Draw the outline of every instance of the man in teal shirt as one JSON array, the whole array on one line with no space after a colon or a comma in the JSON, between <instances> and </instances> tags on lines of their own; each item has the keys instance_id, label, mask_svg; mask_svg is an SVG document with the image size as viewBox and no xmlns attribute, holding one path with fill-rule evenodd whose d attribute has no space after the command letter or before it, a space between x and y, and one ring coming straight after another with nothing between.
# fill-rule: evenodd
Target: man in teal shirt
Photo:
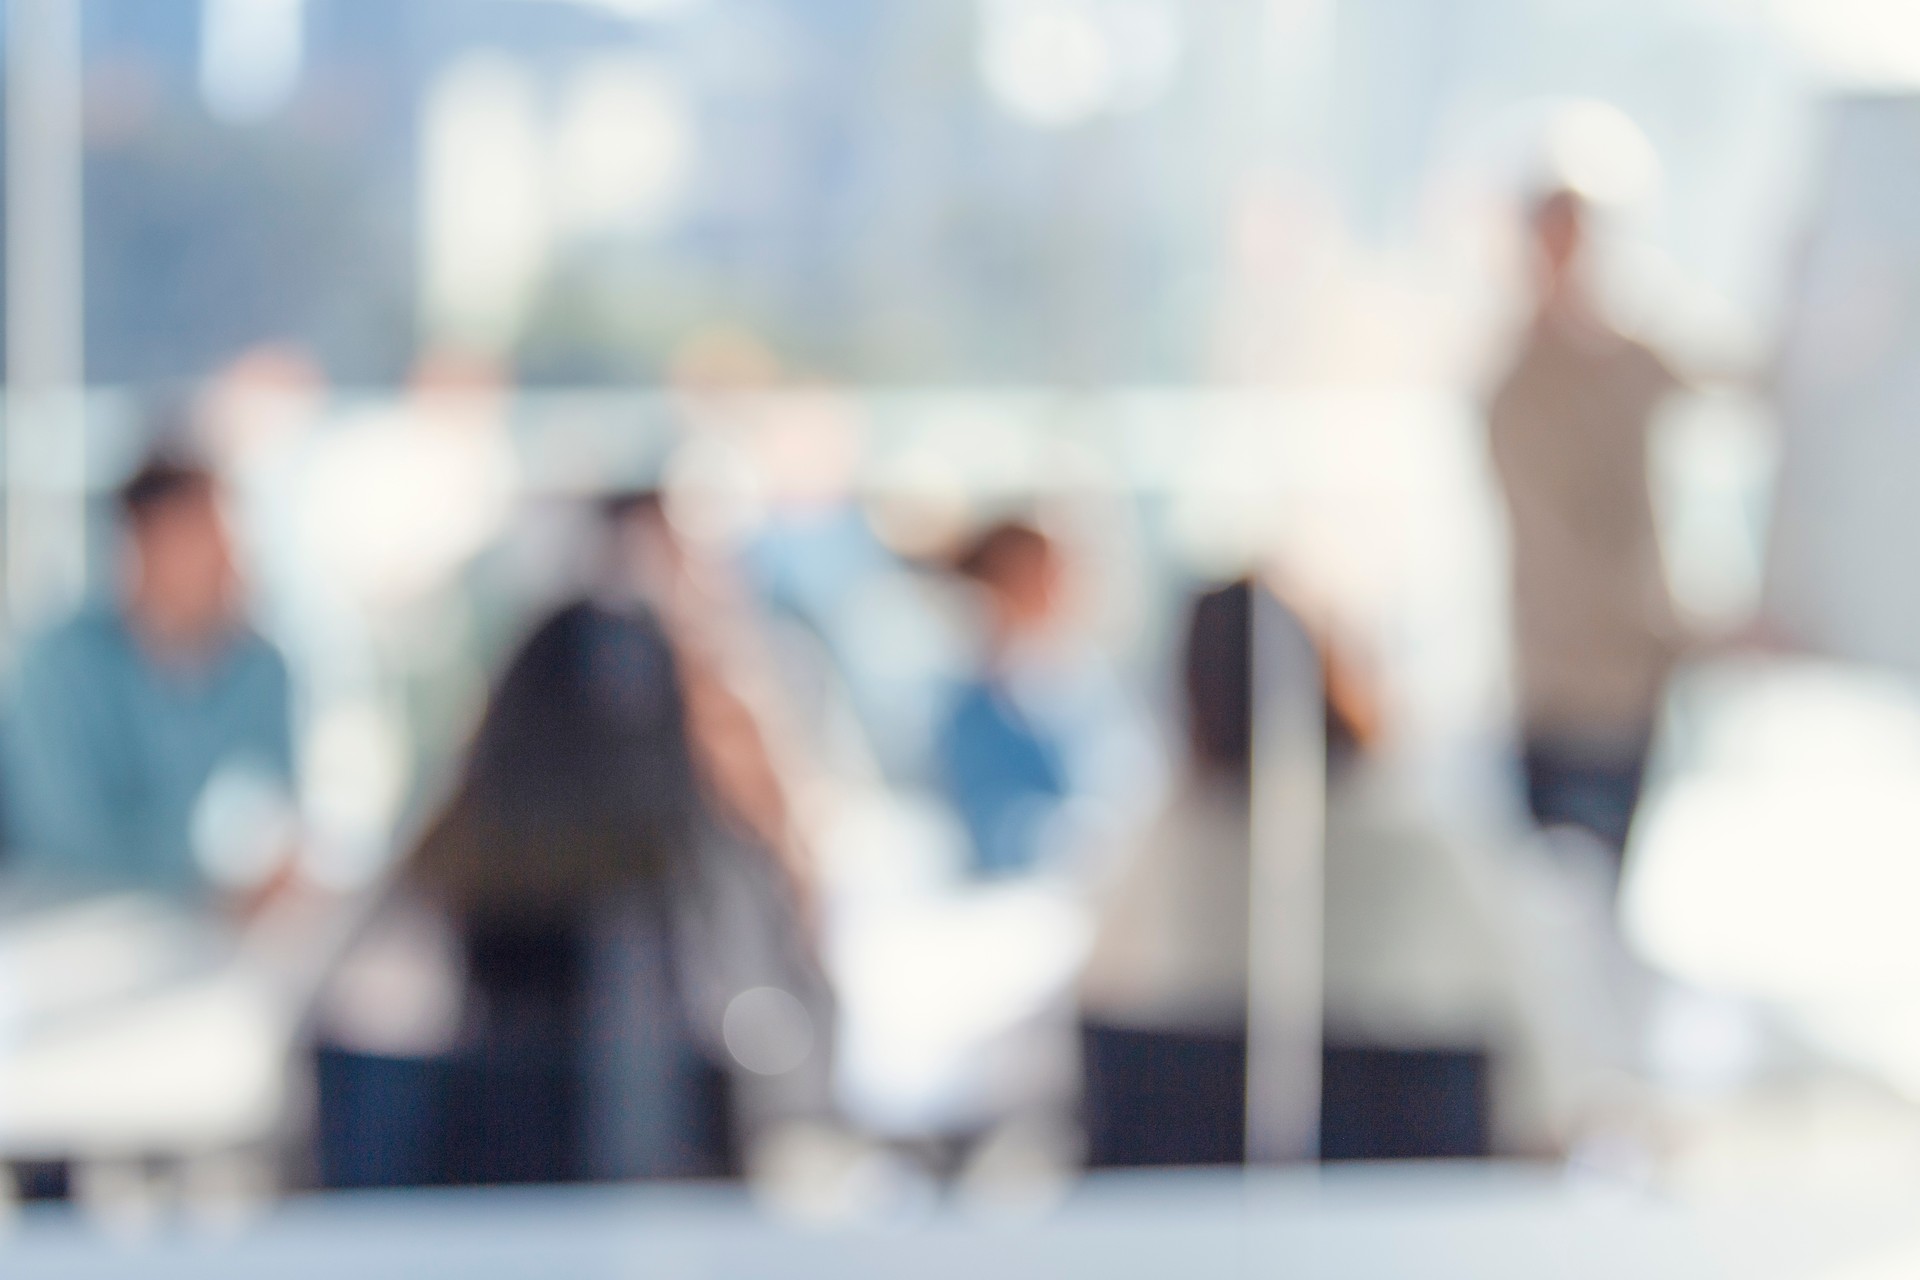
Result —
<instances>
[{"instance_id":1,"label":"man in teal shirt","mask_svg":"<svg viewBox=\"0 0 1920 1280\"><path fill-rule=\"evenodd\" d=\"M215 897L219 877L209 875L207 804L211 785L234 783L290 799L293 778L288 674L279 652L244 622L240 584L214 475L195 463L155 458L142 467L118 494L125 535L118 598L87 608L37 639L23 654L0 752L4 767L6 836L11 869L28 880L65 890L144 890L200 901Z\"/></svg>"}]
</instances>

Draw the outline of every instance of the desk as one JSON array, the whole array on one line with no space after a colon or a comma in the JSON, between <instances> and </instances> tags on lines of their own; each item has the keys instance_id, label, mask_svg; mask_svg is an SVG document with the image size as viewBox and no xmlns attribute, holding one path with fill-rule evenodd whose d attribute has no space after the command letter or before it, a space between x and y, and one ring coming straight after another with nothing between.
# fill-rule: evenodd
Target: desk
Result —
<instances>
[{"instance_id":1,"label":"desk","mask_svg":"<svg viewBox=\"0 0 1920 1280\"><path fill-rule=\"evenodd\" d=\"M287 1064L300 1004L286 975L241 955L233 940L211 923L159 903L129 896L96 898L35 910L0 910L0 1160L190 1155L259 1146L281 1127L287 1104Z\"/></svg>"},{"instance_id":2,"label":"desk","mask_svg":"<svg viewBox=\"0 0 1920 1280\"><path fill-rule=\"evenodd\" d=\"M738 1280L795 1277L829 1280L1017 1280L1085 1276L1111 1280L1238 1276L1554 1280L1869 1280L1920 1273L1920 1224L1911 1212L1915 1188L1892 1189L1868 1202L1790 1198L1690 1205L1625 1190L1575 1184L1549 1169L1455 1166L1234 1175L1198 1173L1119 1175L1091 1179L1059 1210L1039 1221L993 1220L934 1210L919 1222L829 1228L780 1223L756 1211L746 1192L723 1186L382 1193L292 1200L255 1224L225 1238L181 1229L139 1241L103 1239L62 1212L29 1213L0 1246L0 1272L13 1280L126 1276L207 1280L406 1280L442 1276L473 1280L645 1277Z\"/></svg>"}]
</instances>

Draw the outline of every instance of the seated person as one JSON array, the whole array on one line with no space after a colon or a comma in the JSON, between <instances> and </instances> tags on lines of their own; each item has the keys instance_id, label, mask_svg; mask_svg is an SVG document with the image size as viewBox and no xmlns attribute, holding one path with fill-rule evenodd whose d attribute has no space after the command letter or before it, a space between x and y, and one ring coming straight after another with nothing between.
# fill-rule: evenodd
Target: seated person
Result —
<instances>
[{"instance_id":1,"label":"seated person","mask_svg":"<svg viewBox=\"0 0 1920 1280\"><path fill-rule=\"evenodd\" d=\"M1062 627L1065 570L1054 542L1028 523L1004 522L985 530L954 563L958 574L978 589L984 621L983 652L979 672L956 688L936 738L938 774L970 837L973 873L981 878L1015 875L1082 857L1130 818L1151 811L1161 783L1158 751L1093 649L1069 643Z\"/></svg>"},{"instance_id":2,"label":"seated person","mask_svg":"<svg viewBox=\"0 0 1920 1280\"><path fill-rule=\"evenodd\" d=\"M452 796L404 863L387 915L428 921L451 938L452 989L443 1042L400 1050L341 1037L353 1009L323 1005L319 1078L321 1175L327 1186L473 1184L724 1175L735 1171L734 1106L719 1023L735 992L771 985L767 975L715 974L714 957L798 937L788 885L767 853L716 834L722 806L691 737L687 696L675 648L655 615L638 604L581 601L552 613L512 658L483 715ZM758 870L756 936L742 942L702 931L701 912L729 909L712 899ZM361 985L377 1013L410 983ZM771 980L785 992L804 988L788 971ZM349 955L342 977L351 986L357 960Z\"/></svg>"},{"instance_id":3,"label":"seated person","mask_svg":"<svg viewBox=\"0 0 1920 1280\"><path fill-rule=\"evenodd\" d=\"M1199 597L1190 620L1184 662L1191 763L1174 799L1120 875L1102 909L1095 947L1082 983L1083 1055L1090 1164L1101 1166L1239 1163L1245 1155L1252 778L1252 620L1259 590L1244 580ZM1493 1055L1526 1049L1526 1033L1486 902L1497 901L1503 887L1477 883L1472 861L1402 816L1367 762L1376 719L1364 686L1345 663L1323 655L1327 759L1325 1036L1320 1135L1323 1158L1431 1158L1488 1154L1494 1138Z\"/></svg>"},{"instance_id":4,"label":"seated person","mask_svg":"<svg viewBox=\"0 0 1920 1280\"><path fill-rule=\"evenodd\" d=\"M63 891L143 890L203 903L220 888L194 835L197 812L215 782L243 778L290 803L293 775L288 674L278 651L247 625L218 483L211 471L193 462L155 455L122 486L118 497L122 528L117 595L86 608L29 644L21 661L4 735L5 815L8 850L17 873Z\"/></svg>"}]
</instances>

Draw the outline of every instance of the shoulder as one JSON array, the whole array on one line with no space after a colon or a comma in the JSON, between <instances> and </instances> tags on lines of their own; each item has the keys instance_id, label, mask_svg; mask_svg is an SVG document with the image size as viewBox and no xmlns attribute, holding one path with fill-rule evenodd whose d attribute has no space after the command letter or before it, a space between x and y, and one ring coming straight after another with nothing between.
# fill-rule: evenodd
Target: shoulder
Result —
<instances>
[{"instance_id":1,"label":"shoulder","mask_svg":"<svg viewBox=\"0 0 1920 1280\"><path fill-rule=\"evenodd\" d=\"M1499 369L1485 402L1489 416L1497 419L1509 416L1518 408L1536 397L1542 383L1554 379L1558 373L1552 337L1539 322L1529 325L1519 334L1509 359Z\"/></svg>"},{"instance_id":2,"label":"shoulder","mask_svg":"<svg viewBox=\"0 0 1920 1280\"><path fill-rule=\"evenodd\" d=\"M235 654L247 661L267 665L285 667L284 658L278 645L250 625L242 625L235 630L234 645Z\"/></svg>"},{"instance_id":3,"label":"shoulder","mask_svg":"<svg viewBox=\"0 0 1920 1280\"><path fill-rule=\"evenodd\" d=\"M987 741L999 742L1008 735L1010 728L1008 717L1001 704L1001 700L988 682L975 679L956 683L950 689L939 729L943 749L950 753L979 750Z\"/></svg>"},{"instance_id":4,"label":"shoulder","mask_svg":"<svg viewBox=\"0 0 1920 1280\"><path fill-rule=\"evenodd\" d=\"M1001 718L1001 698L990 683L982 679L968 679L954 683L949 690L947 702L947 719L955 723Z\"/></svg>"},{"instance_id":5,"label":"shoulder","mask_svg":"<svg viewBox=\"0 0 1920 1280\"><path fill-rule=\"evenodd\" d=\"M237 629L230 642L225 659L226 668L234 678L247 682L282 688L289 683L288 668L282 652L276 644L249 625Z\"/></svg>"},{"instance_id":6,"label":"shoulder","mask_svg":"<svg viewBox=\"0 0 1920 1280\"><path fill-rule=\"evenodd\" d=\"M29 675L45 675L64 671L97 669L102 666L125 663L131 655L132 643L124 622L115 611L102 606L86 608L43 631L26 646L22 656L22 671Z\"/></svg>"},{"instance_id":7,"label":"shoulder","mask_svg":"<svg viewBox=\"0 0 1920 1280\"><path fill-rule=\"evenodd\" d=\"M1646 384L1657 392L1663 392L1679 388L1683 383L1683 379L1657 347L1639 338L1629 338L1628 342L1634 367Z\"/></svg>"}]
</instances>

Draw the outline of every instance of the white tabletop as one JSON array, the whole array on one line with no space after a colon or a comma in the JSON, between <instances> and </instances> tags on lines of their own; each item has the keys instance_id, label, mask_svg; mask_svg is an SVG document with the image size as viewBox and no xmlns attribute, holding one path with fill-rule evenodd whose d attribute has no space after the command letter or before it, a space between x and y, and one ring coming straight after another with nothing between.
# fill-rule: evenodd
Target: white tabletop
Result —
<instances>
[{"instance_id":1,"label":"white tabletop","mask_svg":"<svg viewBox=\"0 0 1920 1280\"><path fill-rule=\"evenodd\" d=\"M1863 1280L1920 1273L1920 1221L1911 1212L1912 1188L1860 1202L1799 1197L1699 1203L1571 1182L1553 1171L1458 1166L1261 1175L1161 1174L1096 1178L1044 1219L1012 1220L933 1210L917 1221L830 1227L783 1223L756 1210L741 1190L687 1187L389 1193L294 1200L249 1227L225 1236L181 1227L137 1239L111 1239L61 1213L29 1213L0 1248L0 1272L9 1277L306 1277L346 1280L455 1276L468 1280L569 1277L856 1278L1193 1277L1253 1275L1461 1280L1633 1277L1637 1280Z\"/></svg>"}]
</instances>

